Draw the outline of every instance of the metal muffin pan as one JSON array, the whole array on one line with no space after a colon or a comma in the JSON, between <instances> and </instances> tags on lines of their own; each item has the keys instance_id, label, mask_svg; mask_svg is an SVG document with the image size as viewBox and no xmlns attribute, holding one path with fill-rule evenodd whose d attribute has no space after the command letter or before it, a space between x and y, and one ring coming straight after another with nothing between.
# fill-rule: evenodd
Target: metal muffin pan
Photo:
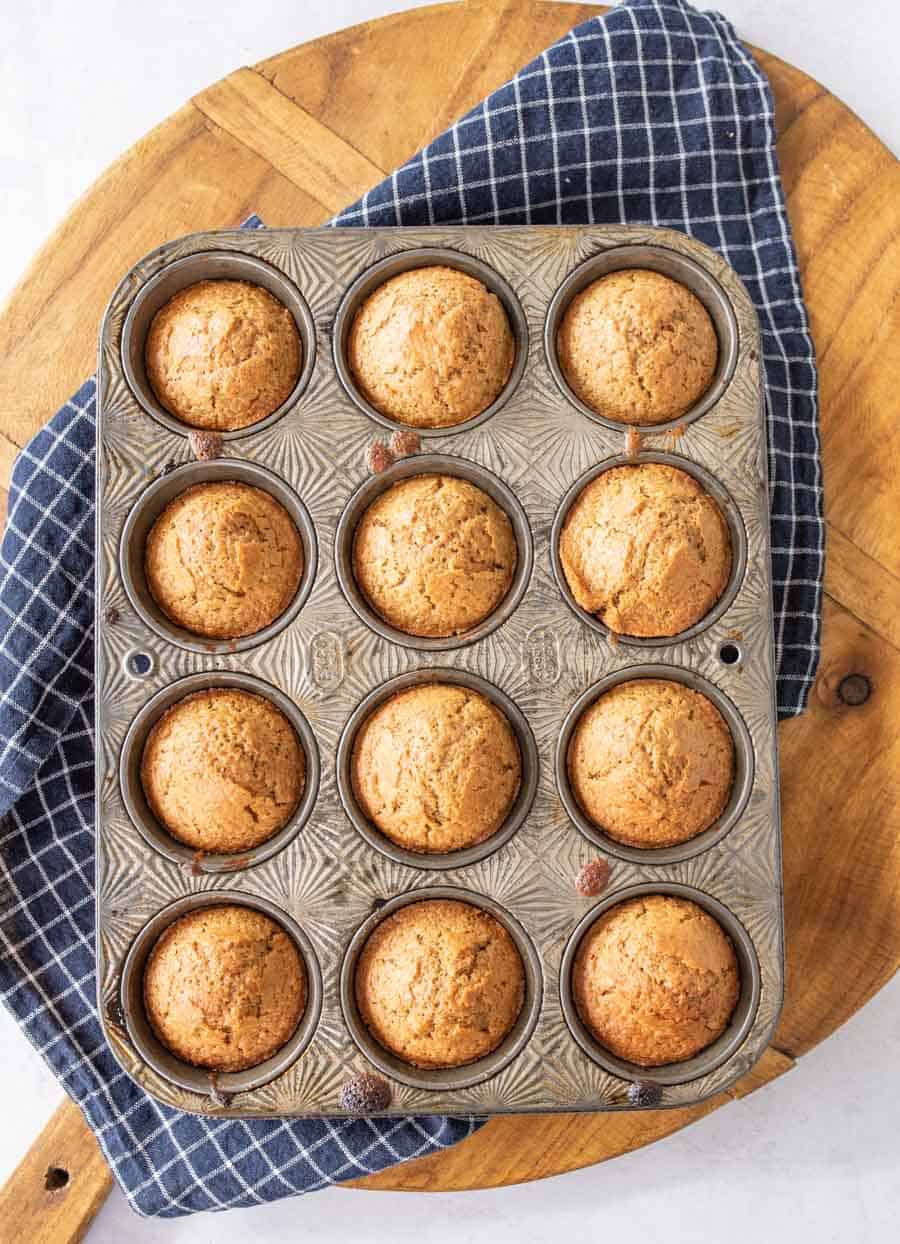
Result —
<instances>
[{"instance_id":1,"label":"metal muffin pan","mask_svg":"<svg viewBox=\"0 0 900 1244\"><path fill-rule=\"evenodd\" d=\"M766 456L756 314L739 280L719 256L679 233L632 228L444 228L421 229L229 231L184 237L147 256L124 279L111 299L100 337L97 493L97 906L98 990L105 1032L120 1063L153 1096L182 1110L239 1117L339 1115L341 1086L356 1072L377 1067L392 1086L388 1115L629 1109L627 1086L636 1077L663 1084L663 1106L684 1106L724 1090L761 1057L780 1012L784 973ZM571 499L596 470L636 458L668 461L696 475L721 504L732 533L734 567L724 599L697 627L656 645L617 640L576 608L558 582L554 542ZM183 906L222 901L263 903L313 956L321 972L321 1014L304 1016L302 1040L235 1083L189 1067L150 1044L137 979L151 942ZM447 891L493 910L516 937L529 977L528 1003L515 1030L488 1060L434 1076L394 1062L360 1025L352 996L352 962L368 930L396 906ZM694 1060L651 1072L613 1061L573 1020L567 966L586 924L637 886L660 892L689 892L721 917L741 960L743 994L729 1032ZM505 390L489 411L454 428L427 433L427 450L372 476L367 452L393 423L365 405L347 375L342 352L350 319L364 293L398 270L430 262L452 262L482 278L504 300L516 338L516 361ZM522 791L504 827L472 851L424 857L395 848L358 814L347 777L353 732L365 713L400 687L438 677L477 687L501 705L516 731L524 761ZM644 676L673 677L707 692L725 715L736 744L737 775L730 805L715 826L682 847L640 852L615 843L584 822L567 788L564 741L583 707L613 682ZM137 334L146 333L151 293L226 274L255 280L244 260L276 274L309 311L302 382L280 412L228 439L229 459L195 463L183 426L151 411L134 364ZM294 822L247 857L194 859L149 818L137 776L142 740L156 716L185 693L225 681L267 694L287 712L307 750L307 788ZM554 376L552 319L588 272L651 265L685 280L709 306L720 338L720 368L710 396L675 429L642 428L639 451L628 429L585 414ZM473 631L436 642L396 634L370 611L352 579L352 534L366 503L398 479L439 470L469 478L503 505L515 529L520 557L514 583L494 614ZM163 505L185 488L203 479L240 479L269 489L290 511L305 543L305 579L290 609L266 631L233 643L206 642L172 627L156 609L143 581L143 539ZM611 863L611 882L598 898L583 898L573 883L584 865L599 856Z\"/></svg>"}]
</instances>

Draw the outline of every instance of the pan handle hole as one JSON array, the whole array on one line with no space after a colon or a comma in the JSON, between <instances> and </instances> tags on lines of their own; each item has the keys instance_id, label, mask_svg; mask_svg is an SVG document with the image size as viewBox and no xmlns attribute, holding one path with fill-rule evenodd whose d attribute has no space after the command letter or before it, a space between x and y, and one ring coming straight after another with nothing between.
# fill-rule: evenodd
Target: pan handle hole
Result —
<instances>
[{"instance_id":1,"label":"pan handle hole","mask_svg":"<svg viewBox=\"0 0 900 1244\"><path fill-rule=\"evenodd\" d=\"M133 650L124 657L124 667L127 674L134 679L145 679L153 672L155 663L151 655L141 650Z\"/></svg>"},{"instance_id":2,"label":"pan handle hole","mask_svg":"<svg viewBox=\"0 0 900 1244\"><path fill-rule=\"evenodd\" d=\"M722 664L728 666L735 666L741 663L743 659L743 653L741 647L736 643L732 641L727 641L719 646L718 655L719 659Z\"/></svg>"}]
</instances>

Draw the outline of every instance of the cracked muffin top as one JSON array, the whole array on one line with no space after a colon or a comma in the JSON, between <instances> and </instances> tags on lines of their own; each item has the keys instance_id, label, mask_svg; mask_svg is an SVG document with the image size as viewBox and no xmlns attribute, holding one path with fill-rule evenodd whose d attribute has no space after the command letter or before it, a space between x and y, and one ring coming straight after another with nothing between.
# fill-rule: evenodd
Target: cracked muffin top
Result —
<instances>
[{"instance_id":1,"label":"cracked muffin top","mask_svg":"<svg viewBox=\"0 0 900 1244\"><path fill-rule=\"evenodd\" d=\"M718 341L712 321L701 301L682 284L654 271L639 268L613 272L588 285L573 298L563 317L557 339L559 361L570 387L584 403L606 418L623 423L653 425L679 418L694 406L710 386L718 362Z\"/></svg>"},{"instance_id":2,"label":"cracked muffin top","mask_svg":"<svg viewBox=\"0 0 900 1244\"><path fill-rule=\"evenodd\" d=\"M740 974L731 940L712 916L690 900L662 895L652 895L623 902L600 916L583 937L573 966L572 985L578 1013L599 1042L615 1055L640 1066L658 1066L691 1058L716 1040L727 1028L740 994Z\"/></svg>"},{"instance_id":3,"label":"cracked muffin top","mask_svg":"<svg viewBox=\"0 0 900 1244\"><path fill-rule=\"evenodd\" d=\"M257 1065L275 1053L292 1036L305 1010L307 989L305 967L293 941L278 923L255 909L238 904L200 908L178 919L163 932L149 955L142 979L146 1017L159 1040L175 1055L188 1063L220 1072L233 1072Z\"/></svg>"},{"instance_id":4,"label":"cracked muffin top","mask_svg":"<svg viewBox=\"0 0 900 1244\"><path fill-rule=\"evenodd\" d=\"M509 933L492 915L471 904L454 900L432 899L406 905L380 923L366 941L356 966L355 989L360 1016L375 1039L388 1050L416 1067L446 1068L464 1065L485 1056L498 1047L514 1025L524 1001L524 970L521 957Z\"/></svg>"},{"instance_id":5,"label":"cracked muffin top","mask_svg":"<svg viewBox=\"0 0 900 1244\"><path fill-rule=\"evenodd\" d=\"M409 425L430 428L452 426L479 415L498 397L510 374L516 350L507 314L499 298L474 277L449 266L431 266L407 270L384 282L365 299L356 314L348 338L348 362L362 395L385 416Z\"/></svg>"},{"instance_id":6,"label":"cracked muffin top","mask_svg":"<svg viewBox=\"0 0 900 1244\"><path fill-rule=\"evenodd\" d=\"M203 853L228 854L249 851L266 841L289 821L298 806L305 784L305 752L289 720L268 699L237 688L225 687L199 691L177 702L155 723L145 743L141 765L141 780L148 804L156 817L176 839Z\"/></svg>"},{"instance_id":7,"label":"cracked muffin top","mask_svg":"<svg viewBox=\"0 0 900 1244\"><path fill-rule=\"evenodd\" d=\"M150 592L162 611L176 624L198 635L219 639L234 639L255 633L272 623L288 607L298 588L303 572L303 549L296 527L284 507L265 490L234 481L195 484L170 502L150 529L145 548L145 575Z\"/></svg>"},{"instance_id":8,"label":"cracked muffin top","mask_svg":"<svg viewBox=\"0 0 900 1244\"><path fill-rule=\"evenodd\" d=\"M205 280L181 290L161 308L152 319L145 346L146 375L162 407L189 426L222 432L244 428L268 416L286 400L296 384L301 370L302 347L295 321L287 308L265 289L249 282L230 280Z\"/></svg>"},{"instance_id":9,"label":"cracked muffin top","mask_svg":"<svg viewBox=\"0 0 900 1244\"><path fill-rule=\"evenodd\" d=\"M510 587L517 559L516 540L507 514L482 490L458 476L423 475L399 481L375 499L361 518L354 537L354 576L369 604L386 622L414 636L447 637L473 628L495 609Z\"/></svg>"},{"instance_id":10,"label":"cracked muffin top","mask_svg":"<svg viewBox=\"0 0 900 1244\"><path fill-rule=\"evenodd\" d=\"M689 473L665 464L645 462L607 469L586 485L568 511L560 538L559 555L568 586L579 607L595 615L613 632L640 637L674 636L699 622L715 605L729 581L732 556L727 523L717 504Z\"/></svg>"},{"instance_id":11,"label":"cracked muffin top","mask_svg":"<svg viewBox=\"0 0 900 1244\"><path fill-rule=\"evenodd\" d=\"M572 790L586 816L609 836L622 843L641 848L666 847L686 841L715 823L729 800L734 775L734 748L729 728L717 707L704 695L677 682L658 679L637 679L614 686L585 710L577 724L568 749L568 769Z\"/></svg>"},{"instance_id":12,"label":"cracked muffin top","mask_svg":"<svg viewBox=\"0 0 900 1244\"><path fill-rule=\"evenodd\" d=\"M363 814L387 837L407 850L436 853L458 850L482 842L501 827L513 805L520 786L521 760L516 736L504 713L484 696L466 687L444 683L425 683L399 692L373 710L355 735L350 769L354 793Z\"/></svg>"}]
</instances>

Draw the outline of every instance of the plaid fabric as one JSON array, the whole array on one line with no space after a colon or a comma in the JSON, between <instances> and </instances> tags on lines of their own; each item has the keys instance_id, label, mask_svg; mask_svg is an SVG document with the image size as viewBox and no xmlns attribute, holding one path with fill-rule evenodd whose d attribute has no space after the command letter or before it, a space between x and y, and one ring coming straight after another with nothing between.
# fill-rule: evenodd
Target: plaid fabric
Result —
<instances>
[{"instance_id":1,"label":"plaid fabric","mask_svg":"<svg viewBox=\"0 0 900 1244\"><path fill-rule=\"evenodd\" d=\"M609 15L576 28L334 223L341 224L416 224L444 222L648 222L682 228L721 250L744 278L762 317L768 394L780 713L801 711L817 661L823 547L814 361L776 166L771 96L762 75L725 20L675 1L629 0ZM4 626L0 657L0 992L26 1033L86 1115L121 1186L138 1212L167 1216L260 1203L357 1176L456 1142L477 1127L477 1120L235 1122L202 1120L158 1105L120 1071L102 1037L95 1008L93 900L93 532L95 385L89 380L16 461L0 573L0 605Z\"/></svg>"}]
</instances>

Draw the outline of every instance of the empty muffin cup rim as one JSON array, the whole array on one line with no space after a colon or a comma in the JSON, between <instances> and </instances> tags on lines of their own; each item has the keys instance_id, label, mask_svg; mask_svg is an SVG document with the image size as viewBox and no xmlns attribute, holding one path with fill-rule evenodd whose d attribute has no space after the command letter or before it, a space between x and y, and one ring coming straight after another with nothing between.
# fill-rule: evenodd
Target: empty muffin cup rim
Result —
<instances>
[{"instance_id":1,"label":"empty muffin cup rim","mask_svg":"<svg viewBox=\"0 0 900 1244\"><path fill-rule=\"evenodd\" d=\"M620 434L631 428L650 434L665 433L686 427L702 417L720 401L733 379L740 351L740 335L734 308L719 280L698 261L660 244L637 244L629 243L608 248L582 261L565 278L555 292L548 307L544 325L544 347L547 365L560 392L582 415L609 430ZM708 387L696 402L683 414L662 422L628 423L606 417L578 397L569 383L559 358L558 333L569 306L577 294L599 279L615 272L636 268L656 272L681 284L697 297L709 315L716 333L718 354L715 371Z\"/></svg>"},{"instance_id":2,"label":"empty muffin cup rim","mask_svg":"<svg viewBox=\"0 0 900 1244\"><path fill-rule=\"evenodd\" d=\"M696 638L720 620L734 602L745 579L748 557L747 535L740 509L723 483L703 466L691 459L672 453L643 450L636 455L621 454L605 459L583 472L567 489L556 510L550 533L551 566L556 584L566 604L590 628L617 644L646 649L674 646ZM595 615L583 609L575 599L567 580L560 553L560 541L568 514L586 487L601 475L618 467L638 467L645 464L666 465L691 476L717 506L728 529L731 558L730 575L718 599L703 617L686 629L674 635L642 637L612 630Z\"/></svg>"},{"instance_id":3,"label":"empty muffin cup rim","mask_svg":"<svg viewBox=\"0 0 900 1244\"><path fill-rule=\"evenodd\" d=\"M755 780L755 750L747 724L731 698L705 676L688 667L658 663L643 663L620 668L595 681L578 696L565 715L554 750L553 765L557 791L568 817L582 835L609 855L632 863L651 866L670 866L695 857L715 847L734 830L747 808ZM657 847L638 847L618 841L593 822L584 811L572 787L567 758L571 740L583 715L597 700L617 686L648 679L678 683L705 696L721 714L729 731L734 751L734 767L731 791L724 809L710 826L681 843Z\"/></svg>"},{"instance_id":4,"label":"empty muffin cup rim","mask_svg":"<svg viewBox=\"0 0 900 1244\"><path fill-rule=\"evenodd\" d=\"M363 480L352 493L341 512L334 536L334 566L340 589L356 616L380 637L405 648L423 652L444 652L466 647L482 640L506 623L521 603L530 583L534 562L533 538L528 517L518 498L501 478L483 466L464 458L446 454L432 453L402 458L382 472ZM399 482L425 475L441 475L464 480L485 492L505 514L510 523L516 544L517 561L508 590L487 616L467 630L450 636L414 636L386 621L368 601L357 583L354 567L354 543L357 529L369 507L383 494Z\"/></svg>"},{"instance_id":5,"label":"empty muffin cup rim","mask_svg":"<svg viewBox=\"0 0 900 1244\"><path fill-rule=\"evenodd\" d=\"M170 862L194 875L235 874L270 860L291 844L307 823L317 802L321 777L321 763L316 737L305 715L291 698L279 688L257 677L240 671L212 670L188 675L168 683L146 700L130 722L119 753L118 776L122 800L129 818L147 845ZM298 805L284 826L259 845L240 852L209 853L196 850L176 839L152 811L143 789L140 772L144 748L151 731L167 710L192 695L203 691L231 688L264 698L283 714L296 734L305 757L305 781Z\"/></svg>"},{"instance_id":6,"label":"empty muffin cup rim","mask_svg":"<svg viewBox=\"0 0 900 1244\"><path fill-rule=\"evenodd\" d=\"M266 429L283 417L297 402L309 384L316 362L316 337L315 324L307 302L292 279L270 262L237 250L201 250L168 262L140 285L127 311L122 329L120 352L123 370L128 387L144 412L169 431L184 438L196 431L213 431L225 441L238 440ZM276 409L255 422L238 429L224 430L200 428L185 422L162 405L146 375L144 358L147 338L153 318L172 297L184 290L205 280L233 280L256 285L264 289L289 311L297 329L302 351L300 372L290 393Z\"/></svg>"},{"instance_id":7,"label":"empty muffin cup rim","mask_svg":"<svg viewBox=\"0 0 900 1244\"><path fill-rule=\"evenodd\" d=\"M132 1047L143 1062L164 1079L187 1091L208 1097L227 1096L256 1089L284 1074L308 1047L318 1027L323 1005L323 986L321 968L313 944L303 928L290 914L269 899L243 891L214 889L182 896L172 901L156 912L145 922L134 938L125 956L120 979L119 990L126 1031ZM262 1062L236 1072L217 1072L190 1064L167 1048L154 1031L146 1013L143 985L146 964L153 949L164 932L180 918L207 907L242 906L256 910L276 922L291 940L297 950L305 970L306 994L304 1009L292 1034L282 1046Z\"/></svg>"},{"instance_id":8,"label":"empty muffin cup rim","mask_svg":"<svg viewBox=\"0 0 900 1244\"><path fill-rule=\"evenodd\" d=\"M453 885L430 885L396 894L367 916L352 934L342 957L339 981L340 1002L345 1024L352 1040L366 1058L387 1077L408 1087L437 1091L457 1091L478 1085L498 1074L521 1054L533 1035L543 1003L543 967L532 940L518 919L502 903L481 892ZM522 1005L513 1025L494 1050L474 1061L450 1068L419 1068L393 1054L378 1042L361 1017L356 1000L356 968L363 948L376 927L405 906L431 900L458 901L481 909L499 921L510 935L522 962L524 991Z\"/></svg>"},{"instance_id":9,"label":"empty muffin cup rim","mask_svg":"<svg viewBox=\"0 0 900 1244\"><path fill-rule=\"evenodd\" d=\"M467 252L448 247L415 246L396 251L360 272L348 286L341 298L332 331L332 350L335 369L343 389L356 407L377 424L392 431L413 431L423 438L454 436L474 428L491 418L505 405L518 387L524 374L529 340L527 320L518 297L507 280L488 264ZM495 399L481 412L457 423L438 427L412 425L385 414L366 399L357 385L347 354L347 341L357 311L368 296L393 277L410 270L432 266L451 267L473 277L499 298L506 314L513 340L515 353L509 376Z\"/></svg>"},{"instance_id":10,"label":"empty muffin cup rim","mask_svg":"<svg viewBox=\"0 0 900 1244\"><path fill-rule=\"evenodd\" d=\"M706 1076L736 1056L751 1032L761 1000L762 984L761 971L753 940L743 924L725 904L699 888L683 883L661 880L626 886L614 891L595 904L580 918L567 939L560 963L558 983L561 1009L567 1026L574 1040L588 1058L613 1076L626 1081L644 1080L666 1087L686 1084ZM641 1065L619 1057L603 1046L581 1017L574 996L572 978L576 957L583 939L599 918L615 907L632 899L654 895L686 899L703 909L717 922L732 944L737 962L740 984L738 1000L724 1031L706 1047L690 1058L654 1067ZM746 1070L742 1066L733 1079ZM712 1092L722 1092L721 1084Z\"/></svg>"},{"instance_id":11,"label":"empty muffin cup rim","mask_svg":"<svg viewBox=\"0 0 900 1244\"><path fill-rule=\"evenodd\" d=\"M356 831L369 846L395 862L428 872L455 870L473 865L493 854L511 841L521 828L531 811L538 788L539 758L537 744L528 720L509 695L483 677L464 669L441 667L426 667L402 673L379 684L368 692L351 712L341 731L335 757L335 770L338 793L344 811ZM520 757L521 770L519 790L504 820L495 832L481 842L450 852L417 852L394 843L366 817L355 795L351 774L354 743L360 728L376 709L400 692L419 685L446 684L463 687L481 694L504 714L516 738Z\"/></svg>"},{"instance_id":12,"label":"empty muffin cup rim","mask_svg":"<svg viewBox=\"0 0 900 1244\"><path fill-rule=\"evenodd\" d=\"M269 469L247 459L222 458L208 461L187 462L160 476L145 487L130 508L123 525L118 548L119 571L125 592L136 613L157 637L180 648L206 656L228 656L248 651L274 638L295 619L308 600L316 578L318 566L318 540L314 523L302 499L285 480ZM296 530L302 546L304 563L300 581L290 603L271 623L252 634L229 640L205 637L180 626L166 615L153 596L146 579L145 566L146 540L154 524L171 502L195 486L215 483L239 483L267 492L286 511Z\"/></svg>"}]
</instances>

